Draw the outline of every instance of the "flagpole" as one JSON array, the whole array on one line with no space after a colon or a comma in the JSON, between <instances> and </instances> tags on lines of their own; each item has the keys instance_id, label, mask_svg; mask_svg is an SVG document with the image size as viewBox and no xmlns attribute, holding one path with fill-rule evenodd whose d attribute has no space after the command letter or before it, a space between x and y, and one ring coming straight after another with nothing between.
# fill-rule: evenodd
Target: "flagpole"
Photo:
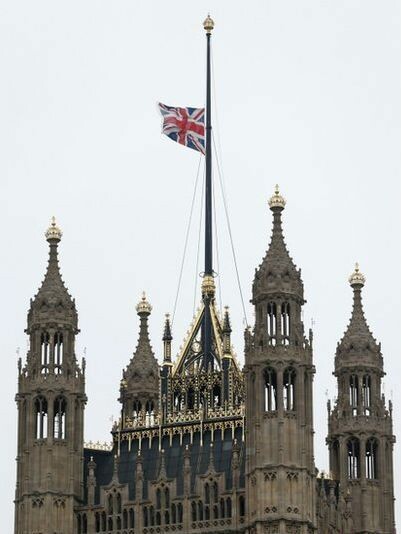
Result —
<instances>
[{"instance_id":1,"label":"flagpole","mask_svg":"<svg viewBox=\"0 0 401 534\"><path fill-rule=\"evenodd\" d=\"M214 23L209 14L203 24L206 33L207 51L206 86L206 139L205 162L206 166L205 187L205 259L204 282L205 289L203 292L203 296L205 308L204 319L204 359L203 364L205 370L213 366L212 347L212 331L210 305L214 292L214 284L212 283L213 273L213 256L212 209L212 166L211 119L211 72L210 47L211 33L214 27Z\"/></svg>"}]
</instances>

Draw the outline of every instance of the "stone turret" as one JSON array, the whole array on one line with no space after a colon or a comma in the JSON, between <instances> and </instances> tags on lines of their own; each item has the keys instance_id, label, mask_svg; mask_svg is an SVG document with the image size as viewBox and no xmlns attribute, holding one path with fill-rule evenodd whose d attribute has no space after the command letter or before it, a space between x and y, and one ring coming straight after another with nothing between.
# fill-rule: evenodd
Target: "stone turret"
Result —
<instances>
[{"instance_id":1,"label":"stone turret","mask_svg":"<svg viewBox=\"0 0 401 534\"><path fill-rule=\"evenodd\" d=\"M136 425L147 425L152 424L154 417L159 411L160 374L159 366L150 343L148 328L148 318L152 311L152 307L146 299L145 293L136 307L137 312L140 319L140 325L139 336L137 346L130 362L123 374L120 391L120 400L123 405L123 410L125 417L132 418Z\"/></svg>"},{"instance_id":2,"label":"stone turret","mask_svg":"<svg viewBox=\"0 0 401 534\"><path fill-rule=\"evenodd\" d=\"M333 478L339 481L342 489L352 502L352 508L355 532L372 532L383 534L395 531L394 523L393 484L393 444L395 440L393 436L391 406L387 408L381 390L381 384L384 374L381 347L376 341L367 324L362 305L362 289L366 281L357 264L349 280L353 293L353 309L348 327L337 347L335 361L335 374L338 385L338 396L333 410L329 407L329 432L327 440L330 453L330 467Z\"/></svg>"},{"instance_id":3,"label":"stone turret","mask_svg":"<svg viewBox=\"0 0 401 534\"><path fill-rule=\"evenodd\" d=\"M247 445L246 468L246 485L248 508L248 525L256 532L264 531L282 533L291 531L308 534L316 530L315 489L315 470L313 450L313 409L312 386L314 370L312 356L311 339L305 339L301 312L304 301L303 284L300 271L295 265L286 247L282 229L281 215L286 204L277 187L269 202L269 207L273 214L273 227L270 245L262 262L255 274L252 303L255 307L255 322L253 333L246 331L245 337L246 415L246 439Z\"/></svg>"},{"instance_id":4,"label":"stone turret","mask_svg":"<svg viewBox=\"0 0 401 534\"><path fill-rule=\"evenodd\" d=\"M39 532L52 534L56 531L75 531L73 508L83 499L83 414L86 401L84 371L84 362L80 368L75 355L75 337L78 333L78 318L75 304L62 279L58 262L58 247L62 234L54 219L45 235L49 245L49 262L43 283L31 303L28 316L26 333L29 337L29 348L25 367L20 366L17 399L19 414L15 530L16 534Z\"/></svg>"}]
</instances>

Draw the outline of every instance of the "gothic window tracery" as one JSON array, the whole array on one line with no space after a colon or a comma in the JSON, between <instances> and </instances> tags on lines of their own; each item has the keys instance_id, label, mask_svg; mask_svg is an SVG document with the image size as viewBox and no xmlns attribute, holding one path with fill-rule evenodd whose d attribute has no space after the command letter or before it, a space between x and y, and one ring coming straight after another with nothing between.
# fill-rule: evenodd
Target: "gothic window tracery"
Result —
<instances>
[{"instance_id":1,"label":"gothic window tracery","mask_svg":"<svg viewBox=\"0 0 401 534\"><path fill-rule=\"evenodd\" d=\"M277 375L275 370L271 368L267 368L264 373L265 385L265 411L275 411L277 408Z\"/></svg>"},{"instance_id":2,"label":"gothic window tracery","mask_svg":"<svg viewBox=\"0 0 401 534\"><path fill-rule=\"evenodd\" d=\"M48 333L44 331L41 335L41 373L44 374L48 374L49 372L50 356L50 337Z\"/></svg>"},{"instance_id":3,"label":"gothic window tracery","mask_svg":"<svg viewBox=\"0 0 401 534\"><path fill-rule=\"evenodd\" d=\"M242 494L239 498L239 513L240 517L246 516L245 515L245 499L243 495Z\"/></svg>"},{"instance_id":4,"label":"gothic window tracery","mask_svg":"<svg viewBox=\"0 0 401 534\"><path fill-rule=\"evenodd\" d=\"M46 439L48 430L48 407L47 400L42 396L36 398L35 402L36 424L35 435L36 439Z\"/></svg>"},{"instance_id":5,"label":"gothic window tracery","mask_svg":"<svg viewBox=\"0 0 401 534\"><path fill-rule=\"evenodd\" d=\"M59 439L65 439L66 423L66 416L67 404L65 398L60 396L55 399L54 404L54 438Z\"/></svg>"},{"instance_id":6,"label":"gothic window tracery","mask_svg":"<svg viewBox=\"0 0 401 534\"><path fill-rule=\"evenodd\" d=\"M289 368L284 371L283 376L283 394L284 410L291 411L295 410L295 390L296 374L295 369Z\"/></svg>"},{"instance_id":7,"label":"gothic window tracery","mask_svg":"<svg viewBox=\"0 0 401 534\"><path fill-rule=\"evenodd\" d=\"M348 479L358 479L360 476L360 451L359 440L356 438L352 438L347 441Z\"/></svg>"},{"instance_id":8,"label":"gothic window tracery","mask_svg":"<svg viewBox=\"0 0 401 534\"><path fill-rule=\"evenodd\" d=\"M366 479L378 479L377 472L377 461L378 443L376 439L372 438L366 442L365 460L366 472Z\"/></svg>"}]
</instances>

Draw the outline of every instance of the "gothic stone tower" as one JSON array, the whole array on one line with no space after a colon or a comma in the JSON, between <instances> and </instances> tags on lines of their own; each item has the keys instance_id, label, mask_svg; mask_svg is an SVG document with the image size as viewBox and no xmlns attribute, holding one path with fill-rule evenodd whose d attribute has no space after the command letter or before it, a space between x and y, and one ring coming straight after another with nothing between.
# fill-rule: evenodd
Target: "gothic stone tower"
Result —
<instances>
[{"instance_id":1,"label":"gothic stone tower","mask_svg":"<svg viewBox=\"0 0 401 534\"><path fill-rule=\"evenodd\" d=\"M273 230L269 250L256 272L253 287L253 303L255 307L255 324L253 332L245 331L246 412L246 483L249 533L308 534L315 531L315 471L313 451L313 413L312 385L314 370L312 359L312 337L306 338L300 312L304 303L303 284L300 274L288 253L282 233L281 213L286 205L277 188L269 202L270 208L273 213Z\"/></svg>"},{"instance_id":2,"label":"gothic stone tower","mask_svg":"<svg viewBox=\"0 0 401 534\"><path fill-rule=\"evenodd\" d=\"M15 534L69 534L75 531L73 508L83 497L83 419L85 402L84 363L82 370L77 363L74 350L75 337L78 332L76 307L62 280L58 265L57 248L62 235L54 220L45 235L50 246L48 269L43 282L35 298L31 301L26 332L29 337L29 347L25 367L19 362L18 392L16 398L18 409L18 433L17 478L15 505Z\"/></svg>"},{"instance_id":3,"label":"gothic stone tower","mask_svg":"<svg viewBox=\"0 0 401 534\"><path fill-rule=\"evenodd\" d=\"M352 501L353 532L360 534L391 534L395 532L393 482L393 445L395 441L392 426L392 405L386 408L384 396L381 392L381 382L384 375L381 348L370 331L363 312L361 294L365 279L357 266L349 280L354 294L352 316L346 332L337 347L334 374L337 378L338 386L338 398L332 411L329 403L329 432L327 440L330 453L330 467L333 478L339 480L342 493Z\"/></svg>"}]
</instances>

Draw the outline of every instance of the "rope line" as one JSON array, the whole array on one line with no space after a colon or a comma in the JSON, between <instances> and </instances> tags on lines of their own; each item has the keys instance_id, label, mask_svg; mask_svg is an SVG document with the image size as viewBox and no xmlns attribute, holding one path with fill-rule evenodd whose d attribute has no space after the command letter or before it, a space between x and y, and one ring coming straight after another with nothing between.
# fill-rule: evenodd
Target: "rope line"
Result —
<instances>
[{"instance_id":1,"label":"rope line","mask_svg":"<svg viewBox=\"0 0 401 534\"><path fill-rule=\"evenodd\" d=\"M200 167L202 159L202 156L200 156L197 170L193 194L192 198L190 211L187 228L182 259L181 264L179 277L177 290L174 305L171 324L173 327L176 311L182 279L183 271L185 260L188 243L191 224L192 220L193 212L195 201L197 188L198 184Z\"/></svg>"},{"instance_id":2,"label":"rope line","mask_svg":"<svg viewBox=\"0 0 401 534\"><path fill-rule=\"evenodd\" d=\"M214 222L215 244L215 249L217 265L217 274L219 277L218 282L219 302L220 306L220 310L222 310L222 292L221 285L220 268L219 247L218 242L217 219L216 206L215 187L214 180L212 183L213 190L213 194L212 198L213 202Z\"/></svg>"},{"instance_id":3,"label":"rope line","mask_svg":"<svg viewBox=\"0 0 401 534\"><path fill-rule=\"evenodd\" d=\"M200 217L198 235L197 253L196 260L195 281L194 292L193 311L193 315L195 315L197 295L198 286L199 264L200 250L201 236L202 226L203 210L203 206L205 183L205 165L204 167L201 196L201 202Z\"/></svg>"},{"instance_id":4,"label":"rope line","mask_svg":"<svg viewBox=\"0 0 401 534\"><path fill-rule=\"evenodd\" d=\"M212 134L213 143L215 151L218 173L220 186L223 200L223 204L225 212L230 240L231 247L235 268L236 275L242 306L245 322L247 327L249 326L247 318L243 295L240 279L236 255L233 240L231 225L228 210L221 170L215 142L214 135Z\"/></svg>"}]
</instances>

